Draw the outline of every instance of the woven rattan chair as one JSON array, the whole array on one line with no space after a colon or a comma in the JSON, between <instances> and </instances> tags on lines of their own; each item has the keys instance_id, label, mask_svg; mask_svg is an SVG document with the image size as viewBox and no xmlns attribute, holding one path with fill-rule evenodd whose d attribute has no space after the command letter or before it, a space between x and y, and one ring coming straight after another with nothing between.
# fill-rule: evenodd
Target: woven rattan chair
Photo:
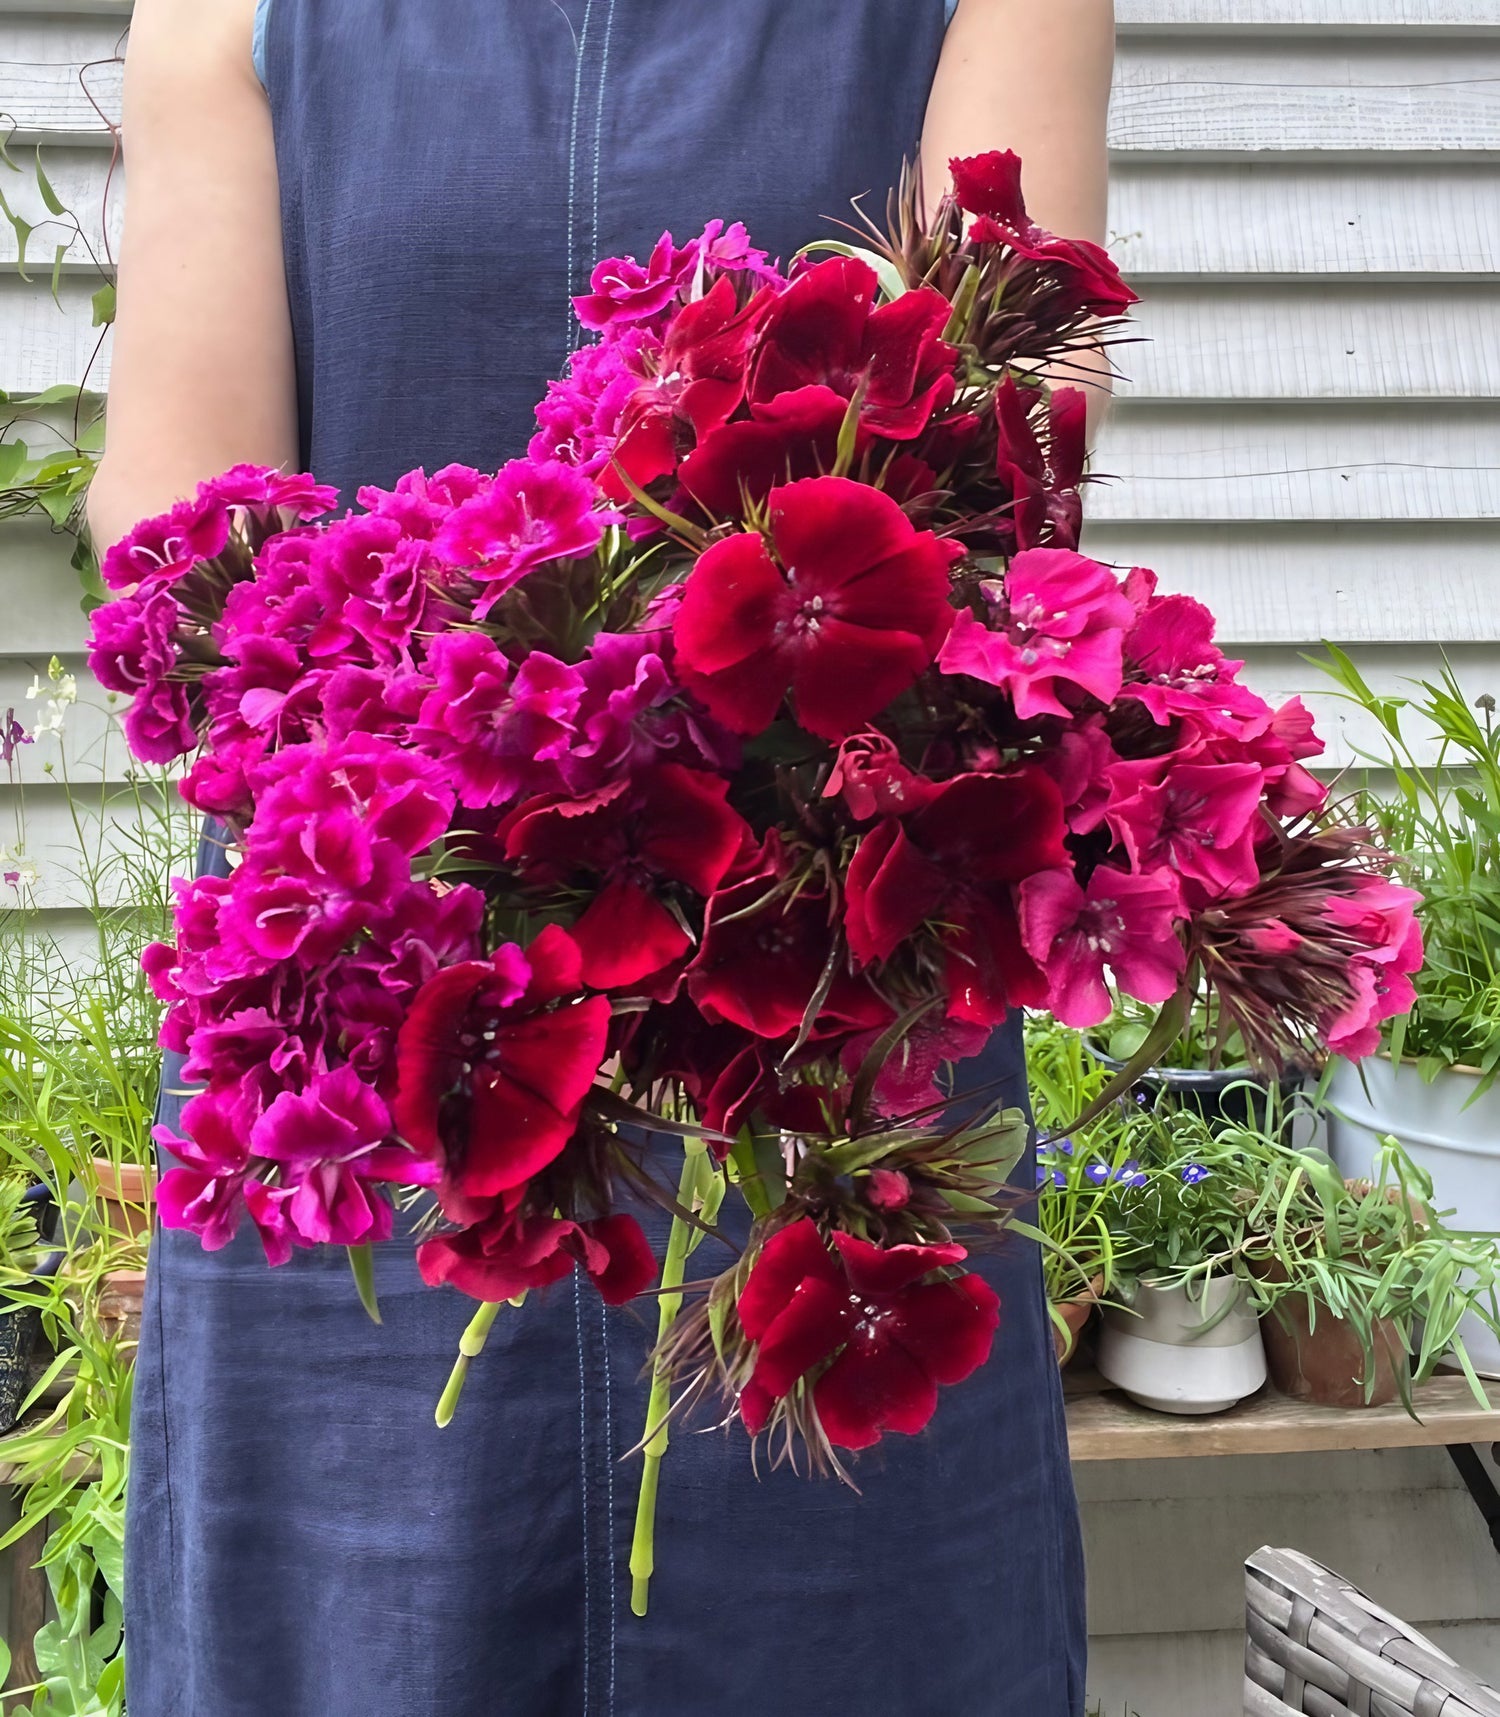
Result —
<instances>
[{"instance_id":1,"label":"woven rattan chair","mask_svg":"<svg viewBox=\"0 0 1500 1717\"><path fill-rule=\"evenodd\" d=\"M1500 1717L1500 1694L1467 1673L1420 1634L1375 1604L1350 1584L1296 1550L1262 1548L1246 1563L1247 1627L1244 1717L1481 1717Z\"/></svg>"}]
</instances>

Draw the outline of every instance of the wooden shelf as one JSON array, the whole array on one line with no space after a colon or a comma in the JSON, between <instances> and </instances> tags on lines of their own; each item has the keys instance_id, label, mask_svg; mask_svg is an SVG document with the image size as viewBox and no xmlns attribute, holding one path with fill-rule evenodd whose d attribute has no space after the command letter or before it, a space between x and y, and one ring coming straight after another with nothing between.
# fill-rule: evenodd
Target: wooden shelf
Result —
<instances>
[{"instance_id":1,"label":"wooden shelf","mask_svg":"<svg viewBox=\"0 0 1500 1717\"><path fill-rule=\"evenodd\" d=\"M1074 1462L1351 1450L1466 1444L1500 1440L1500 1412L1481 1409L1463 1376L1439 1375L1413 1392L1416 1420L1399 1404L1351 1411L1301 1404L1267 1389L1226 1412L1201 1417L1164 1414L1139 1406L1091 1373L1064 1374L1070 1449ZM1500 1404L1500 1382L1488 1391Z\"/></svg>"}]
</instances>

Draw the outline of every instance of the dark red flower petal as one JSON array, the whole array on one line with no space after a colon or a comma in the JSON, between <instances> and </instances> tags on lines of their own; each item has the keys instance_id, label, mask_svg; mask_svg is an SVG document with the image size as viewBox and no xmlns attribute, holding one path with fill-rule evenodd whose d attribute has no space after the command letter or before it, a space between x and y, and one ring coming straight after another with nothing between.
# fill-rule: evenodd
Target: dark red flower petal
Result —
<instances>
[{"instance_id":1,"label":"dark red flower petal","mask_svg":"<svg viewBox=\"0 0 1500 1717\"><path fill-rule=\"evenodd\" d=\"M988 151L975 156L951 159L949 165L957 205L968 212L990 216L1007 224L1023 225L1028 223L1021 187L1021 161L1014 151Z\"/></svg>"},{"instance_id":2,"label":"dark red flower petal","mask_svg":"<svg viewBox=\"0 0 1500 1717\"><path fill-rule=\"evenodd\" d=\"M468 1134L454 1177L467 1196L491 1196L524 1183L558 1155L571 1137L582 1100L592 1085L605 1053L611 1005L604 997L595 997L549 1012L520 1017L497 1028L496 1061L487 1076L477 1067L473 1075Z\"/></svg>"},{"instance_id":3,"label":"dark red flower petal","mask_svg":"<svg viewBox=\"0 0 1500 1717\"><path fill-rule=\"evenodd\" d=\"M912 632L935 654L952 623L948 570L959 550L928 532L919 532L892 498L865 484L843 477L820 477L786 485L772 494L769 509L772 540L783 567L795 568L797 589L810 596L837 597L839 616L855 625Z\"/></svg>"},{"instance_id":4,"label":"dark red flower petal","mask_svg":"<svg viewBox=\"0 0 1500 1717\"><path fill-rule=\"evenodd\" d=\"M728 423L708 434L683 462L678 475L683 489L707 512L722 519L742 517L746 501L762 502L775 486L826 472L836 459L838 438L849 403L827 386L810 386L782 395L755 408L752 419Z\"/></svg>"},{"instance_id":5,"label":"dark red flower petal","mask_svg":"<svg viewBox=\"0 0 1500 1717\"><path fill-rule=\"evenodd\" d=\"M833 1239L855 1291L860 1294L879 1297L896 1295L936 1269L959 1262L967 1256L965 1248L955 1243L925 1245L907 1244L884 1247L845 1232L835 1232Z\"/></svg>"},{"instance_id":6,"label":"dark red flower petal","mask_svg":"<svg viewBox=\"0 0 1500 1717\"><path fill-rule=\"evenodd\" d=\"M947 901L943 911L953 928L944 934L944 979L949 995L948 1016L983 1026L1003 1024L1012 1006L1045 1007L1050 993L1044 974L1023 948L1016 909L1008 890L987 897L976 894Z\"/></svg>"},{"instance_id":7,"label":"dark red flower petal","mask_svg":"<svg viewBox=\"0 0 1500 1717\"><path fill-rule=\"evenodd\" d=\"M576 943L566 930L556 925L548 925L538 932L526 949L525 954L531 969L531 978L524 997L527 1007L540 1007L553 1000L577 993L582 986L581 971L582 958Z\"/></svg>"},{"instance_id":8,"label":"dark red flower petal","mask_svg":"<svg viewBox=\"0 0 1500 1717\"><path fill-rule=\"evenodd\" d=\"M1036 871L1064 866L1071 862L1064 843L1066 830L1061 794L1055 782L1039 768L1026 767L1007 773L962 775L953 780L907 823L914 842L953 877L973 881L1018 881Z\"/></svg>"},{"instance_id":9,"label":"dark red flower petal","mask_svg":"<svg viewBox=\"0 0 1500 1717\"><path fill-rule=\"evenodd\" d=\"M440 970L418 992L399 1031L395 1056L398 1073L397 1090L392 1104L396 1130L414 1150L430 1159L439 1159L443 1151L439 1122L441 1103L460 1078L462 1057L458 1042L458 1031L476 994L495 974L488 961L468 961Z\"/></svg>"},{"instance_id":10,"label":"dark red flower petal","mask_svg":"<svg viewBox=\"0 0 1500 1717\"><path fill-rule=\"evenodd\" d=\"M851 951L860 965L887 958L937 906L950 887L948 877L910 841L899 819L889 816L863 837L848 868L845 891L845 931Z\"/></svg>"},{"instance_id":11,"label":"dark red flower petal","mask_svg":"<svg viewBox=\"0 0 1500 1717\"><path fill-rule=\"evenodd\" d=\"M658 478L672 473L677 468L677 454L672 416L667 411L651 410L643 413L625 427L615 446L612 459L598 474L599 487L607 498L623 506L632 500L632 490L625 477L638 488L645 489Z\"/></svg>"},{"instance_id":12,"label":"dark red flower petal","mask_svg":"<svg viewBox=\"0 0 1500 1717\"><path fill-rule=\"evenodd\" d=\"M855 258L833 257L808 269L772 302L761 331L758 353L752 365L748 390L751 401L762 401L790 390L844 376L850 377L849 393L858 367L864 328L879 285L872 268Z\"/></svg>"},{"instance_id":13,"label":"dark red flower petal","mask_svg":"<svg viewBox=\"0 0 1500 1717\"><path fill-rule=\"evenodd\" d=\"M570 1274L575 1264L562 1247L572 1232L572 1223L548 1217L519 1218L505 1209L498 1209L460 1233L439 1236L422 1243L417 1250L418 1271L428 1285L448 1284L475 1299L495 1303L532 1289L543 1287Z\"/></svg>"},{"instance_id":14,"label":"dark red flower petal","mask_svg":"<svg viewBox=\"0 0 1500 1717\"><path fill-rule=\"evenodd\" d=\"M952 1385L963 1381L988 1359L1000 1320L1000 1299L991 1286L978 1276L968 1272L954 1280L917 1285L901 1296L897 1340L939 1384Z\"/></svg>"},{"instance_id":15,"label":"dark red flower petal","mask_svg":"<svg viewBox=\"0 0 1500 1717\"><path fill-rule=\"evenodd\" d=\"M657 1278L657 1262L639 1221L628 1214L619 1213L577 1225L584 1268L605 1302L611 1305L624 1304L646 1290Z\"/></svg>"},{"instance_id":16,"label":"dark red flower petal","mask_svg":"<svg viewBox=\"0 0 1500 1717\"><path fill-rule=\"evenodd\" d=\"M816 1277L805 1277L759 1339L753 1380L775 1397L784 1397L810 1368L828 1358L845 1341L853 1309L845 1286Z\"/></svg>"},{"instance_id":17,"label":"dark red flower petal","mask_svg":"<svg viewBox=\"0 0 1500 1717\"><path fill-rule=\"evenodd\" d=\"M608 882L570 928L582 954L582 978L591 989L610 990L633 984L677 960L690 946L690 939L678 920L640 884L623 877Z\"/></svg>"},{"instance_id":18,"label":"dark red flower petal","mask_svg":"<svg viewBox=\"0 0 1500 1717\"><path fill-rule=\"evenodd\" d=\"M777 1231L762 1247L736 1303L739 1320L746 1333L754 1342L760 1340L791 1300L801 1282L811 1278L837 1285L842 1277L813 1220L804 1217Z\"/></svg>"},{"instance_id":19,"label":"dark red flower petal","mask_svg":"<svg viewBox=\"0 0 1500 1717\"><path fill-rule=\"evenodd\" d=\"M803 651L792 669L791 690L799 725L822 738L836 741L849 735L908 688L931 661L933 653L909 633L855 626L835 617L823 621L817 652Z\"/></svg>"},{"instance_id":20,"label":"dark red flower petal","mask_svg":"<svg viewBox=\"0 0 1500 1717\"><path fill-rule=\"evenodd\" d=\"M850 1343L813 1387L813 1398L823 1430L832 1444L854 1451L875 1445L885 1431L913 1434L927 1426L937 1405L937 1386L927 1372L894 1340L863 1347Z\"/></svg>"}]
</instances>

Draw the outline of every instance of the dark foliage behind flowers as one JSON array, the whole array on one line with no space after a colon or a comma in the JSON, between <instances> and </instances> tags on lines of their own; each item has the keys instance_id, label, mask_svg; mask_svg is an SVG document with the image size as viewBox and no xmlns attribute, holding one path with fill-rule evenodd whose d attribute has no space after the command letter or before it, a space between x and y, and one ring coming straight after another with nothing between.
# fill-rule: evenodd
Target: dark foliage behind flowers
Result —
<instances>
[{"instance_id":1,"label":"dark foliage behind flowers","mask_svg":"<svg viewBox=\"0 0 1500 1717\"><path fill-rule=\"evenodd\" d=\"M946 1127L937 1079L1023 1003L1085 1026L1109 1013L1107 982L1152 1005L1206 980L1265 1058L1318 1041L1362 1053L1418 960L1410 903L1363 835L1321 821L1322 792L1304 764L1321 747L1297 701L1274 710L1239 682L1201 605L1078 555L1084 395L1032 373L1117 330L1131 297L1102 251L1041 232L1025 215L1014 156L956 163L957 193L922 227L908 193L885 242L777 271L736 225L600 265L578 313L596 335L548 392L529 453L492 475L454 465L358 491L359 510L328 518L335 496L308 477L237 467L109 550L91 663L106 686L134 694L128 733L142 758L188 759L183 796L219 819L236 860L230 877L179 882L176 943L146 960L195 1083L160 1196L164 1219L218 1247L250 1219L273 1263L319 1243L358 1247L392 1232L392 1189L430 1189L440 1214L418 1254L425 1276L492 1303L582 1269L611 1302L650 1288L657 1267L621 1192L659 1197L635 1128L650 1115L708 1138L714 1176L739 1186L755 1218L748 1251L689 1302L660 1355L684 1395L724 1388L752 1431L806 1442L818 1462L927 1423L939 1393L985 1360L997 1322L994 1294L965 1267L967 1242L998 1231L1025 1130L1015 1112Z\"/></svg>"}]
</instances>

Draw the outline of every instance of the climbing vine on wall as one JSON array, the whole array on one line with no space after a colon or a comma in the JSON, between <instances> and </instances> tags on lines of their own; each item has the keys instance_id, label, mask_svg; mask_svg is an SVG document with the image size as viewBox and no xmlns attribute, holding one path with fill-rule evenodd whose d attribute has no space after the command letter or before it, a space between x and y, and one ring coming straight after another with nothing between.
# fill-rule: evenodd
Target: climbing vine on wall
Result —
<instances>
[{"instance_id":1,"label":"climbing vine on wall","mask_svg":"<svg viewBox=\"0 0 1500 1717\"><path fill-rule=\"evenodd\" d=\"M104 405L102 394L88 384L115 313L115 267L105 220L101 217L102 252L77 214L60 197L46 171L40 145L30 157L31 175L45 214L43 220L30 220L16 208L16 175L25 176L26 168L9 151L15 134L14 124L0 145L0 217L11 227L16 243L16 270L23 283L41 285L33 259L43 247L51 248L47 287L60 314L67 313L59 290L66 262L82 253L100 281L92 296L92 324L99 332L83 375L76 384L62 383L33 394L0 392L0 520L35 514L45 516L53 530L73 538L70 562L80 577L85 610L103 599L96 554L89 538L85 509L86 493L104 446ZM119 158L119 125L102 114L111 136L112 150L100 203L106 204Z\"/></svg>"}]
</instances>

